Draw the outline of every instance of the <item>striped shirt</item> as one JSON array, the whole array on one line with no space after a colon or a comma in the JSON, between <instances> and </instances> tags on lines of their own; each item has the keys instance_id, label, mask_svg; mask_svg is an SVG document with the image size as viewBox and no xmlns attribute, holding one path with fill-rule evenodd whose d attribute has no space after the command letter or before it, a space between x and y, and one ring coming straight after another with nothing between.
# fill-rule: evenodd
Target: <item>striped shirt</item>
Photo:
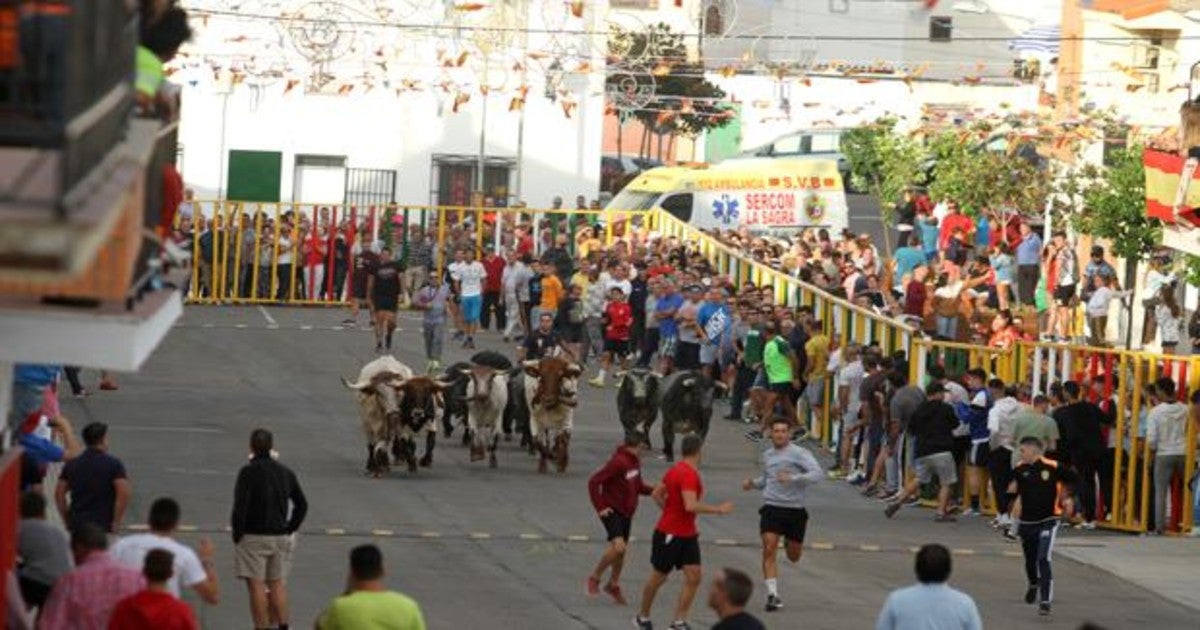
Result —
<instances>
[{"instance_id":1,"label":"striped shirt","mask_svg":"<svg viewBox=\"0 0 1200 630\"><path fill-rule=\"evenodd\" d=\"M96 551L87 556L76 569L62 576L55 585L42 611L39 628L45 630L106 630L113 611L119 602L145 588L145 581L140 571L120 565L106 552Z\"/></svg>"}]
</instances>

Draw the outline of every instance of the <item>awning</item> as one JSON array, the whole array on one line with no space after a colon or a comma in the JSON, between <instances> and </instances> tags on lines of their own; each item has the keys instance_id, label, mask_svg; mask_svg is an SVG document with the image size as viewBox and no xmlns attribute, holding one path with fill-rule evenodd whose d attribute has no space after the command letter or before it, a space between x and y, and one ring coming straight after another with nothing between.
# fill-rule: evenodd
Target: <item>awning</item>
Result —
<instances>
[{"instance_id":1,"label":"awning","mask_svg":"<svg viewBox=\"0 0 1200 630\"><path fill-rule=\"evenodd\" d=\"M1025 31L1018 37L1009 41L1008 48L1015 52L1030 52L1051 55L1051 56L1059 54L1061 35L1060 25L1039 25Z\"/></svg>"}]
</instances>

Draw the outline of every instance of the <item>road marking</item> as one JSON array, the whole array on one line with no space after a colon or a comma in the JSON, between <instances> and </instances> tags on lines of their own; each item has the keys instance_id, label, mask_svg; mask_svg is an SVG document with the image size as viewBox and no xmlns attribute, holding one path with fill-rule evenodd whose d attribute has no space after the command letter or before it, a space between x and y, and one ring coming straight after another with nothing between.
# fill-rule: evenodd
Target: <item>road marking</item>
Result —
<instances>
[{"instance_id":1,"label":"road marking","mask_svg":"<svg viewBox=\"0 0 1200 630\"><path fill-rule=\"evenodd\" d=\"M489 533L483 532L474 532L469 534L469 538L477 540L484 540L489 539L493 536Z\"/></svg>"},{"instance_id":2,"label":"road marking","mask_svg":"<svg viewBox=\"0 0 1200 630\"><path fill-rule=\"evenodd\" d=\"M869 552L875 552L880 551L880 545L863 544L858 546L860 551Z\"/></svg>"},{"instance_id":3,"label":"road marking","mask_svg":"<svg viewBox=\"0 0 1200 630\"><path fill-rule=\"evenodd\" d=\"M1002 552L1002 555L1008 557L1023 557L1023 552L1007 550Z\"/></svg>"},{"instance_id":4,"label":"road marking","mask_svg":"<svg viewBox=\"0 0 1200 630\"><path fill-rule=\"evenodd\" d=\"M125 529L133 531L148 531L150 527L146 524L131 524L133 525L126 526Z\"/></svg>"},{"instance_id":5,"label":"road marking","mask_svg":"<svg viewBox=\"0 0 1200 630\"><path fill-rule=\"evenodd\" d=\"M163 470L171 473L191 475L216 475L233 474L225 471L213 469L193 469L173 467L168 467Z\"/></svg>"},{"instance_id":6,"label":"road marking","mask_svg":"<svg viewBox=\"0 0 1200 630\"><path fill-rule=\"evenodd\" d=\"M324 530L327 535L336 536L340 536L345 534L347 530L340 528L328 528Z\"/></svg>"},{"instance_id":7,"label":"road marking","mask_svg":"<svg viewBox=\"0 0 1200 630\"><path fill-rule=\"evenodd\" d=\"M395 532L389 529L372 529L371 534L375 536L394 536Z\"/></svg>"},{"instance_id":8,"label":"road marking","mask_svg":"<svg viewBox=\"0 0 1200 630\"><path fill-rule=\"evenodd\" d=\"M585 535L567 535L566 540L573 542L587 542L589 539L589 537Z\"/></svg>"},{"instance_id":9,"label":"road marking","mask_svg":"<svg viewBox=\"0 0 1200 630\"><path fill-rule=\"evenodd\" d=\"M339 331L343 330L343 326L332 326L331 325L330 330L335 331Z\"/></svg>"},{"instance_id":10,"label":"road marking","mask_svg":"<svg viewBox=\"0 0 1200 630\"><path fill-rule=\"evenodd\" d=\"M440 538L441 534L438 532L428 531L419 533L422 538L433 539Z\"/></svg>"},{"instance_id":11,"label":"road marking","mask_svg":"<svg viewBox=\"0 0 1200 630\"><path fill-rule=\"evenodd\" d=\"M314 326L310 325L302 325L298 328L301 330L312 330Z\"/></svg>"},{"instance_id":12,"label":"road marking","mask_svg":"<svg viewBox=\"0 0 1200 630\"><path fill-rule=\"evenodd\" d=\"M178 531L183 532L195 532L199 530L198 526L194 525L179 525L177 528Z\"/></svg>"},{"instance_id":13,"label":"road marking","mask_svg":"<svg viewBox=\"0 0 1200 630\"><path fill-rule=\"evenodd\" d=\"M974 555L976 552L972 549L952 549L952 553L956 555Z\"/></svg>"},{"instance_id":14,"label":"road marking","mask_svg":"<svg viewBox=\"0 0 1200 630\"><path fill-rule=\"evenodd\" d=\"M202 328L211 329L211 328L215 328L215 324L209 323L204 323L206 324L202 324Z\"/></svg>"},{"instance_id":15,"label":"road marking","mask_svg":"<svg viewBox=\"0 0 1200 630\"><path fill-rule=\"evenodd\" d=\"M276 321L269 313L264 306L259 305L258 309L263 316L267 322L269 326L278 326Z\"/></svg>"},{"instance_id":16,"label":"road marking","mask_svg":"<svg viewBox=\"0 0 1200 630\"><path fill-rule=\"evenodd\" d=\"M526 540L542 540L543 536L539 534L523 533L519 535L519 539Z\"/></svg>"},{"instance_id":17,"label":"road marking","mask_svg":"<svg viewBox=\"0 0 1200 630\"><path fill-rule=\"evenodd\" d=\"M835 549L835 545L833 543L817 542L809 544L809 548L815 550L831 550Z\"/></svg>"},{"instance_id":18,"label":"road marking","mask_svg":"<svg viewBox=\"0 0 1200 630\"><path fill-rule=\"evenodd\" d=\"M713 542L719 546L738 546L738 541L731 539L717 539Z\"/></svg>"},{"instance_id":19,"label":"road marking","mask_svg":"<svg viewBox=\"0 0 1200 630\"><path fill-rule=\"evenodd\" d=\"M151 431L168 432L189 433L216 434L225 433L220 429L205 427L179 427L146 425L128 425L122 424L120 425L112 425L113 428L130 429L141 431Z\"/></svg>"}]
</instances>

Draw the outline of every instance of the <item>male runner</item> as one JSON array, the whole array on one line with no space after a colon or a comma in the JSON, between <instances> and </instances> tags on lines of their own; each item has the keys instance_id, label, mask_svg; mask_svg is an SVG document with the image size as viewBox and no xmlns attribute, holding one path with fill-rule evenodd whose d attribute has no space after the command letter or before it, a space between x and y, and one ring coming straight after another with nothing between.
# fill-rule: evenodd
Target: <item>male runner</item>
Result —
<instances>
[{"instance_id":1,"label":"male runner","mask_svg":"<svg viewBox=\"0 0 1200 630\"><path fill-rule=\"evenodd\" d=\"M1072 492L1078 478L1071 470L1043 456L1043 444L1038 438L1026 437L1020 443L1021 463L1013 470L1013 480L1009 485L1009 493L1017 495L1012 510L1023 549L1028 586L1025 596L1025 603L1039 602L1038 614L1044 616L1050 614L1053 591L1052 585L1051 554L1061 515L1072 513Z\"/></svg>"},{"instance_id":2,"label":"male runner","mask_svg":"<svg viewBox=\"0 0 1200 630\"><path fill-rule=\"evenodd\" d=\"M771 446L761 455L763 471L759 477L745 479L742 490L759 489L763 491L764 504L760 509L760 533L762 544L762 569L768 594L765 610L773 613L784 605L778 594L777 579L778 572L777 555L781 536L786 539L786 555L793 564L800 559L809 516L805 506L805 488L823 478L824 474L819 464L811 452L791 442L791 424L785 419L775 419L771 425Z\"/></svg>"},{"instance_id":3,"label":"male runner","mask_svg":"<svg viewBox=\"0 0 1200 630\"><path fill-rule=\"evenodd\" d=\"M385 348L391 351L393 334L396 328L396 317L402 285L402 269L400 263L392 259L392 251L390 247L382 247L379 256L379 262L368 278L368 290L376 343L375 350L380 353Z\"/></svg>"},{"instance_id":4,"label":"male runner","mask_svg":"<svg viewBox=\"0 0 1200 630\"><path fill-rule=\"evenodd\" d=\"M701 568L701 556L696 520L697 514L728 514L734 509L731 502L714 505L699 502L704 489L698 469L701 457L702 438L692 433L683 438L681 446L682 459L668 470L652 495L664 508L653 535L651 561L653 571L643 591L639 613L633 620L634 626L640 630L653 630L650 614L655 596L673 570L683 570L685 580L675 611L674 620L668 627L672 630L691 630L686 618L702 577Z\"/></svg>"},{"instance_id":5,"label":"male runner","mask_svg":"<svg viewBox=\"0 0 1200 630\"><path fill-rule=\"evenodd\" d=\"M593 572L587 579L586 592L590 597L599 594L601 579L605 570L611 567L611 575L603 590L618 604L625 606L626 602L619 585L619 579L622 571L633 518L640 495L650 495L653 488L645 483L640 471L640 457L645 441L643 434L627 431L622 445L616 450L607 463L589 477L588 488L590 499L605 528L609 545Z\"/></svg>"}]
</instances>

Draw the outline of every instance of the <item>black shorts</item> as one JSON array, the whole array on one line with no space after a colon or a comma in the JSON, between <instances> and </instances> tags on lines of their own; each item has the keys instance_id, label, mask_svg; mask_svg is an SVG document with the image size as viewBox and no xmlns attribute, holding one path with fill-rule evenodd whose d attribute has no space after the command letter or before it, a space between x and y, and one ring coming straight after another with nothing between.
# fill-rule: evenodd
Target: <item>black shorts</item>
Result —
<instances>
[{"instance_id":1,"label":"black shorts","mask_svg":"<svg viewBox=\"0 0 1200 630\"><path fill-rule=\"evenodd\" d=\"M374 303L375 311L381 311L394 312L398 310L398 296L376 296L373 302Z\"/></svg>"},{"instance_id":2,"label":"black shorts","mask_svg":"<svg viewBox=\"0 0 1200 630\"><path fill-rule=\"evenodd\" d=\"M628 356L630 352L630 344L628 340L616 340L606 338L604 341L604 352L609 353L616 357L622 358Z\"/></svg>"},{"instance_id":3,"label":"black shorts","mask_svg":"<svg viewBox=\"0 0 1200 630\"><path fill-rule=\"evenodd\" d=\"M1058 306L1065 307L1069 307L1075 295L1076 286L1074 283L1069 285L1061 285L1056 287L1053 296Z\"/></svg>"},{"instance_id":4,"label":"black shorts","mask_svg":"<svg viewBox=\"0 0 1200 630\"><path fill-rule=\"evenodd\" d=\"M653 534L652 541L651 563L654 570L660 573L669 573L673 570L681 569L685 566L701 564L701 554L698 536L688 537L671 536L661 532L656 529Z\"/></svg>"},{"instance_id":5,"label":"black shorts","mask_svg":"<svg viewBox=\"0 0 1200 630\"><path fill-rule=\"evenodd\" d=\"M986 441L981 443L973 444L968 452L967 463L969 465L979 467L986 467L989 460L989 445Z\"/></svg>"},{"instance_id":6,"label":"black shorts","mask_svg":"<svg viewBox=\"0 0 1200 630\"><path fill-rule=\"evenodd\" d=\"M783 382L781 383L768 383L768 390L778 395L791 398L793 390L790 382Z\"/></svg>"},{"instance_id":7,"label":"black shorts","mask_svg":"<svg viewBox=\"0 0 1200 630\"><path fill-rule=\"evenodd\" d=\"M806 508L792 508L769 505L764 505L759 509L760 519L760 533L773 533L784 537L793 542L802 543L805 537L809 517Z\"/></svg>"},{"instance_id":8,"label":"black shorts","mask_svg":"<svg viewBox=\"0 0 1200 630\"><path fill-rule=\"evenodd\" d=\"M562 342L567 343L581 343L583 336L583 328L582 324L571 323L567 323L557 327L556 331L559 335Z\"/></svg>"},{"instance_id":9,"label":"black shorts","mask_svg":"<svg viewBox=\"0 0 1200 630\"><path fill-rule=\"evenodd\" d=\"M354 299L360 302L366 302L368 298L367 295L367 288L365 278L361 281L356 277L353 283L353 295Z\"/></svg>"},{"instance_id":10,"label":"black shorts","mask_svg":"<svg viewBox=\"0 0 1200 630\"><path fill-rule=\"evenodd\" d=\"M631 518L623 515L614 510L607 515L600 518L605 528L607 537L606 540L611 541L618 538L628 541L630 536L632 523Z\"/></svg>"}]
</instances>

